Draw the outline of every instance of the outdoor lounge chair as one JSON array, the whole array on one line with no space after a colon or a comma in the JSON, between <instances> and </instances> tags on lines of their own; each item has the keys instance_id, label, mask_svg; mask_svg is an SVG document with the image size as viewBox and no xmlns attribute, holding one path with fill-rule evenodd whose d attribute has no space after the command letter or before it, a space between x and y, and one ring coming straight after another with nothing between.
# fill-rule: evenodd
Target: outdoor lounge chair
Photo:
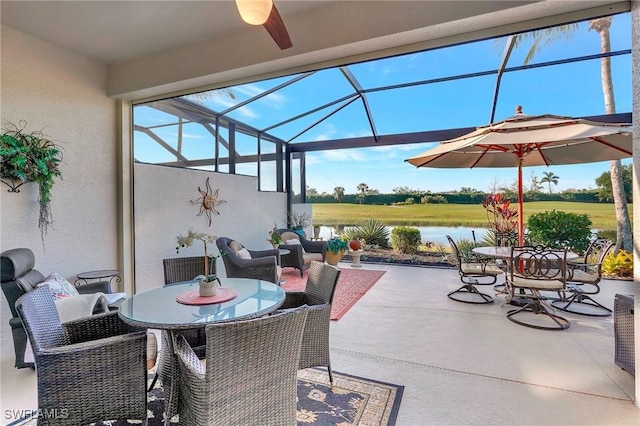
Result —
<instances>
[{"instance_id":1,"label":"outdoor lounge chair","mask_svg":"<svg viewBox=\"0 0 640 426\"><path fill-rule=\"evenodd\" d=\"M294 308L306 305L309 306L302 344L299 368L301 369L318 366L327 367L330 381L333 385L333 378L330 360L329 342L330 322L332 303L340 273L340 269L329 264L312 261L305 289L303 292L287 292L282 309Z\"/></svg>"},{"instance_id":2,"label":"outdoor lounge chair","mask_svg":"<svg viewBox=\"0 0 640 426\"><path fill-rule=\"evenodd\" d=\"M251 425L272 426L295 425L297 413L297 374L301 343L307 312L306 307L284 311L251 320L206 325L206 363L202 362L183 336L177 337L176 352L180 368L179 391L179 409L180 423L190 425Z\"/></svg>"},{"instance_id":3,"label":"outdoor lounge chair","mask_svg":"<svg viewBox=\"0 0 640 426\"><path fill-rule=\"evenodd\" d=\"M22 323L15 308L15 304L19 297L35 289L37 285L45 281L46 277L35 268L35 257L33 251L28 248L17 248L4 251L0 255L0 284L7 300L12 316L9 321L12 333L15 355L15 368L25 368L34 367L33 363L25 360L25 353L27 346L27 336ZM76 287L80 294L89 294L100 292L107 294L111 293L109 281L103 281L84 284Z\"/></svg>"},{"instance_id":4,"label":"outdoor lounge chair","mask_svg":"<svg viewBox=\"0 0 640 426\"><path fill-rule=\"evenodd\" d=\"M590 297L600 292L600 288L599 283L602 278L601 271L602 263L607 255L614 247L614 243L608 239L600 238L593 241L586 250L582 258L567 261L567 291L569 294L566 300L558 300L551 302L552 306L560 310L577 314L591 316L610 316L613 311Z\"/></svg>"},{"instance_id":5,"label":"outdoor lounge chair","mask_svg":"<svg viewBox=\"0 0 640 426\"><path fill-rule=\"evenodd\" d=\"M243 245L238 242L227 237L220 237L216 240L216 244L221 254L225 268L227 277L232 278L251 278L263 280L278 284L280 280L281 268L278 264L279 251L277 249L259 250L260 251L246 249ZM249 258L243 258L241 251L245 252L244 256Z\"/></svg>"},{"instance_id":6,"label":"outdoor lounge chair","mask_svg":"<svg viewBox=\"0 0 640 426\"><path fill-rule=\"evenodd\" d=\"M61 324L51 290L47 285L30 291L18 299L16 308L34 349L38 391L38 410L47 410L47 416L38 416L38 425L83 425L103 420L132 419L147 420L146 400L146 386L147 366L145 362L147 347L147 334L145 330L130 326L119 319L117 312L99 314Z\"/></svg>"},{"instance_id":7,"label":"outdoor lounge chair","mask_svg":"<svg viewBox=\"0 0 640 426\"><path fill-rule=\"evenodd\" d=\"M285 254L281 255L281 267L292 267L298 269L302 278L305 270L309 268L311 261L325 262L326 258L326 251L327 241L311 241L292 230L288 229L278 229L276 230L282 241L279 248L289 250L289 254Z\"/></svg>"},{"instance_id":8,"label":"outdoor lounge chair","mask_svg":"<svg viewBox=\"0 0 640 426\"><path fill-rule=\"evenodd\" d=\"M464 303L481 304L492 303L494 298L489 295L481 292L474 285L491 285L495 284L499 275L503 274L503 271L493 263L492 259L481 257L474 254L470 253L464 257L453 239L447 234L447 238L451 246L453 254L457 261L459 275L463 286L446 294L450 299Z\"/></svg>"}]
</instances>

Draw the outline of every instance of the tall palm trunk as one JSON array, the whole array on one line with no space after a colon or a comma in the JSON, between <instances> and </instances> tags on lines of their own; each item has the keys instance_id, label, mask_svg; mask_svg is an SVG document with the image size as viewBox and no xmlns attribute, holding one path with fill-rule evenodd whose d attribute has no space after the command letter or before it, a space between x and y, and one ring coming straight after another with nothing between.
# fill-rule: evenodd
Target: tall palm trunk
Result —
<instances>
[{"instance_id":1,"label":"tall palm trunk","mask_svg":"<svg viewBox=\"0 0 640 426\"><path fill-rule=\"evenodd\" d=\"M610 162L610 170L617 223L617 240L615 248L616 252L623 249L631 253L632 247L632 236L631 225L626 196L623 183L622 168L620 160L614 160ZM616 110L611 69L610 57L603 57L601 60L601 77L602 87L605 105L605 112L608 114L614 114ZM590 21L589 29L598 32L600 36L601 46L601 53L607 53L611 51L610 40L610 33L611 17L604 17Z\"/></svg>"}]
</instances>

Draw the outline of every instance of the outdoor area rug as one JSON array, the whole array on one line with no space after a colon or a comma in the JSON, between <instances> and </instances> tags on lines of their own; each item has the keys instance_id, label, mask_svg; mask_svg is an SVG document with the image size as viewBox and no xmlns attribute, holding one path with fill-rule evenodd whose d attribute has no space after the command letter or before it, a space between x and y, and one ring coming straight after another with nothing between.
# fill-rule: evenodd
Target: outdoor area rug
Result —
<instances>
[{"instance_id":1,"label":"outdoor area rug","mask_svg":"<svg viewBox=\"0 0 640 426\"><path fill-rule=\"evenodd\" d=\"M343 267L337 284L332 305L331 320L338 320L384 275L385 271L361 269L354 269ZM303 277L300 277L299 270L291 268L285 268L282 273L281 278L285 282L280 285L286 291L304 291L308 274L308 268L305 272Z\"/></svg>"},{"instance_id":2,"label":"outdoor area rug","mask_svg":"<svg viewBox=\"0 0 640 426\"><path fill-rule=\"evenodd\" d=\"M345 426L349 425L372 426L391 426L395 425L404 387L337 372L333 372L335 384L332 388L329 384L327 370L307 369L298 372L298 401L297 422L298 426L329 426L334 425ZM162 388L158 383L148 396L148 426L159 426L163 424L164 396ZM95 423L96 426L121 426L140 423L140 421L121 420ZM13 423L9 426L36 426L36 419L32 418ZM171 423L179 425L179 420L177 415L171 419Z\"/></svg>"}]
</instances>

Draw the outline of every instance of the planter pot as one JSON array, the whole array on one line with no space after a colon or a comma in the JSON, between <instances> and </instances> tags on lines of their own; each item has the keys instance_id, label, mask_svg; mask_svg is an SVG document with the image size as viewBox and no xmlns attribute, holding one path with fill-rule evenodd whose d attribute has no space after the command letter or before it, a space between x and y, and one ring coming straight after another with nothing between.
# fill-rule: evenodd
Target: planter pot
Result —
<instances>
[{"instance_id":1,"label":"planter pot","mask_svg":"<svg viewBox=\"0 0 640 426\"><path fill-rule=\"evenodd\" d=\"M215 296L217 292L217 290L218 282L214 280L214 281L209 282L201 281L199 283L199 295L202 297L206 297Z\"/></svg>"},{"instance_id":2,"label":"planter pot","mask_svg":"<svg viewBox=\"0 0 640 426\"><path fill-rule=\"evenodd\" d=\"M342 257L344 253L340 252L336 253L327 251L326 254L326 262L331 265L335 266L338 264Z\"/></svg>"},{"instance_id":3,"label":"planter pot","mask_svg":"<svg viewBox=\"0 0 640 426\"><path fill-rule=\"evenodd\" d=\"M306 238L306 234L303 228L295 227L297 228L293 228L293 231L299 235L305 238Z\"/></svg>"}]
</instances>

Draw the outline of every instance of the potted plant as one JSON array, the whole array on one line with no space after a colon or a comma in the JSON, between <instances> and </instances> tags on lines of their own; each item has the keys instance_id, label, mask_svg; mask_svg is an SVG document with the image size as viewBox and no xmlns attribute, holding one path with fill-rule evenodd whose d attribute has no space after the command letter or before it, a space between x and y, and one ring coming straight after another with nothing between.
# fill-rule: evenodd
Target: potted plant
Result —
<instances>
[{"instance_id":1,"label":"potted plant","mask_svg":"<svg viewBox=\"0 0 640 426\"><path fill-rule=\"evenodd\" d=\"M304 229L311 225L312 221L311 217L305 212L298 212L292 211L288 217L288 226L297 233L305 238L306 236Z\"/></svg>"},{"instance_id":2,"label":"potted plant","mask_svg":"<svg viewBox=\"0 0 640 426\"><path fill-rule=\"evenodd\" d=\"M209 267L210 257L208 254L207 244L211 244L216 241L217 237L209 234L201 233L197 233L189 230L185 236L179 235L176 237L177 243L176 252L178 253L181 247L190 247L194 241L198 240L202 242L204 247L204 255L203 259L205 272L204 277L199 283L199 295L204 297L213 296L216 294L216 286L221 283L215 274L209 274ZM213 256L214 259L219 256Z\"/></svg>"},{"instance_id":3,"label":"potted plant","mask_svg":"<svg viewBox=\"0 0 640 426\"><path fill-rule=\"evenodd\" d=\"M18 188L28 182L38 183L39 189L39 200L40 208L38 225L40 229L43 242L49 226L52 222L52 216L50 208L51 190L55 182L53 178L61 176L60 165L62 154L60 148L40 131L25 132L26 122L20 120L19 127L11 123L7 123L0 137L0 176L3 182L10 187L10 192L19 192Z\"/></svg>"},{"instance_id":4,"label":"potted plant","mask_svg":"<svg viewBox=\"0 0 640 426\"><path fill-rule=\"evenodd\" d=\"M326 261L331 265L337 265L343 256L344 252L348 250L348 245L344 240L339 237L332 237L327 241L326 256Z\"/></svg>"},{"instance_id":5,"label":"potted plant","mask_svg":"<svg viewBox=\"0 0 640 426\"><path fill-rule=\"evenodd\" d=\"M274 249L278 248L281 243L282 243L282 239L280 235L277 231L277 227L274 223L274 228L268 233L269 237L267 240L273 247Z\"/></svg>"}]
</instances>

